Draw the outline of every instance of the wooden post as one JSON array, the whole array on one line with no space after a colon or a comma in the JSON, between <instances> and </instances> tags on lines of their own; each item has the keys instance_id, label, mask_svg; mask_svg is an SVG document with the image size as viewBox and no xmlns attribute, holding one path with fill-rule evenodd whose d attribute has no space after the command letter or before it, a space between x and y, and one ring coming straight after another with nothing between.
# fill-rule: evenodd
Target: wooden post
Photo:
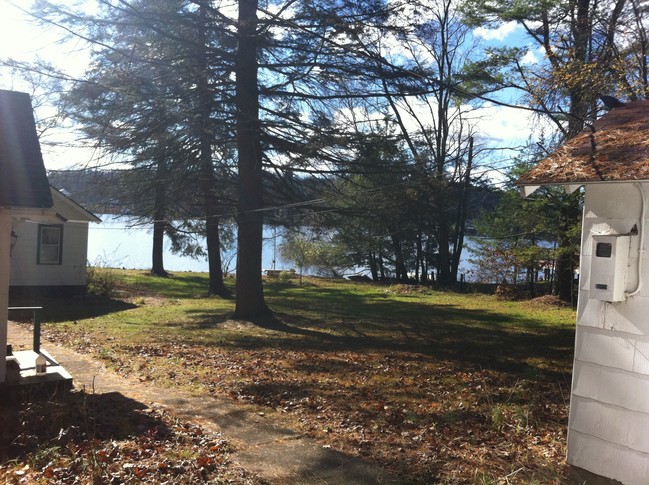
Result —
<instances>
[{"instance_id":1,"label":"wooden post","mask_svg":"<svg viewBox=\"0 0 649 485\"><path fill-rule=\"evenodd\" d=\"M33 311L33 351L38 354L40 351L41 323L36 309L33 310Z\"/></svg>"},{"instance_id":2,"label":"wooden post","mask_svg":"<svg viewBox=\"0 0 649 485\"><path fill-rule=\"evenodd\" d=\"M10 262L10 245L12 221L10 212L0 208L0 384L6 382L6 371L8 316L9 284Z\"/></svg>"}]
</instances>

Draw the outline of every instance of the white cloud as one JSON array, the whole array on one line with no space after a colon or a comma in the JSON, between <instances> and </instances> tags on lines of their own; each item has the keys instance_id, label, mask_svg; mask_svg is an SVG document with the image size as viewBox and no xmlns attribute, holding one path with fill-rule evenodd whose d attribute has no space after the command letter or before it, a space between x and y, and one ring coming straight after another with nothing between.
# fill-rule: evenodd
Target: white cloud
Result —
<instances>
[{"instance_id":1,"label":"white cloud","mask_svg":"<svg viewBox=\"0 0 649 485\"><path fill-rule=\"evenodd\" d=\"M537 64L541 63L545 55L543 50L539 48L535 50L531 49L527 51L525 55L521 59L521 64L526 65L530 65Z\"/></svg>"},{"instance_id":2,"label":"white cloud","mask_svg":"<svg viewBox=\"0 0 649 485\"><path fill-rule=\"evenodd\" d=\"M478 133L485 138L506 146L514 146L525 143L533 129L538 123L532 112L528 110L493 105L474 110L475 119L475 123L478 128Z\"/></svg>"},{"instance_id":3,"label":"white cloud","mask_svg":"<svg viewBox=\"0 0 649 485\"><path fill-rule=\"evenodd\" d=\"M518 29L518 25L514 20L509 22L505 23L496 29L491 29L483 27L479 27L474 30L474 35L485 40L490 41L494 40L499 41L503 41Z\"/></svg>"}]
</instances>

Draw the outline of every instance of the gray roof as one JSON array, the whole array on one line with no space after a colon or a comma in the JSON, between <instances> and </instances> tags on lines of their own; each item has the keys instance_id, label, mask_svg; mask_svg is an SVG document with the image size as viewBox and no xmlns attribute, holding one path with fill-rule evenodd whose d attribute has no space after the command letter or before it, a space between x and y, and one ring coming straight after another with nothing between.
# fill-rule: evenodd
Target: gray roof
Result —
<instances>
[{"instance_id":1,"label":"gray roof","mask_svg":"<svg viewBox=\"0 0 649 485\"><path fill-rule=\"evenodd\" d=\"M52 207L53 203L37 135L34 117L30 98L28 94L14 91L0 90L0 207L17 207L48 208Z\"/></svg>"},{"instance_id":2,"label":"gray roof","mask_svg":"<svg viewBox=\"0 0 649 485\"><path fill-rule=\"evenodd\" d=\"M627 103L608 112L579 134L565 143L518 180L518 185L576 184L604 182L649 180L649 101L644 100Z\"/></svg>"}]
</instances>

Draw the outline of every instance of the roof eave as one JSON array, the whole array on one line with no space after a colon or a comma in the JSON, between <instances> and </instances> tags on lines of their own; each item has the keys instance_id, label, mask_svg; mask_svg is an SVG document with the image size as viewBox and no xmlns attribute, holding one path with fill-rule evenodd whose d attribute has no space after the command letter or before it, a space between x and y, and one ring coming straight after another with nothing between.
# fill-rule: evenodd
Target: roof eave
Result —
<instances>
[{"instance_id":1,"label":"roof eave","mask_svg":"<svg viewBox=\"0 0 649 485\"><path fill-rule=\"evenodd\" d=\"M21 220L31 220L39 222L60 222L58 215L55 209L51 208L43 208L17 207L8 207L12 217Z\"/></svg>"},{"instance_id":2,"label":"roof eave","mask_svg":"<svg viewBox=\"0 0 649 485\"><path fill-rule=\"evenodd\" d=\"M517 182L521 196L525 198L531 195L542 186L558 186L563 187L566 193L570 194L577 190L581 187L587 185L592 185L618 183L649 183L649 179L625 179L623 180L609 180L587 181L572 181L558 182L554 181L538 182Z\"/></svg>"},{"instance_id":3,"label":"roof eave","mask_svg":"<svg viewBox=\"0 0 649 485\"><path fill-rule=\"evenodd\" d=\"M60 204L64 204L68 209L76 214L76 217L68 218L67 222L88 222L101 223L101 219L81 205L60 191L54 186L50 185L50 188L55 208L57 200Z\"/></svg>"}]
</instances>

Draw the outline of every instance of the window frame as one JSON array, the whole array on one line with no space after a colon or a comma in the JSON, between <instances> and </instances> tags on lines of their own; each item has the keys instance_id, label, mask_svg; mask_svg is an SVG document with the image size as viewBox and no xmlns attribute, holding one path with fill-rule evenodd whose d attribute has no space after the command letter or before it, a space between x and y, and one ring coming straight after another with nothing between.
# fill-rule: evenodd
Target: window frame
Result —
<instances>
[{"instance_id":1,"label":"window frame","mask_svg":"<svg viewBox=\"0 0 649 485\"><path fill-rule=\"evenodd\" d=\"M38 224L38 231L37 258L37 264L42 265L62 265L63 241L63 225L59 224ZM57 245L58 248L56 261L52 260L45 260L43 257L43 231L49 229L58 229L58 241ZM55 246L55 244L49 244L46 246Z\"/></svg>"}]
</instances>

